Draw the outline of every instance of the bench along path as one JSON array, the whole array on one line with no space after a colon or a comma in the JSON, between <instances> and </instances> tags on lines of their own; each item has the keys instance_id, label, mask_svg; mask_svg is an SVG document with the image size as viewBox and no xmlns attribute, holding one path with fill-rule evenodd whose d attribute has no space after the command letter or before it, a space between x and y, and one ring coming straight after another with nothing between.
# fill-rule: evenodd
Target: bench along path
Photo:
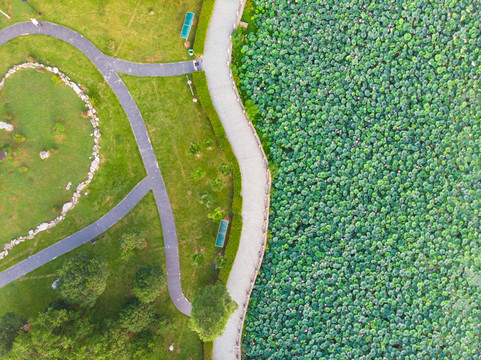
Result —
<instances>
[{"instance_id":1,"label":"bench along path","mask_svg":"<svg viewBox=\"0 0 481 360\"><path fill-rule=\"evenodd\" d=\"M224 360L239 359L242 329L249 298L263 257L267 232L270 183L270 175L267 165L267 160L256 132L246 116L231 76L229 65L230 61L231 43L230 36L239 19L245 0L216 0L214 9L207 33L203 63L210 95L230 143L239 163L242 180L242 214L243 222L239 248L227 284L227 288L232 298L240 306L229 319L223 334L214 341L213 360Z\"/></svg>"},{"instance_id":2,"label":"bench along path","mask_svg":"<svg viewBox=\"0 0 481 360\"><path fill-rule=\"evenodd\" d=\"M106 230L131 210L143 197L149 190L153 190L154 195L161 221L164 241L169 294L176 307L183 313L189 316L191 311L191 303L185 298L181 286L179 256L176 229L171 206L165 186L145 125L138 108L127 88L116 72L125 73L140 76L165 76L185 74L194 71L193 61L167 64L143 64L133 63L112 58L103 54L88 40L78 33L65 27L42 21L38 27L29 22L15 24L0 30L0 46L12 39L24 35L43 34L62 40L74 46L90 59L113 90L127 115L137 143L148 176L135 187L119 204L103 217L88 227L8 269L0 273L0 287L5 285L61 255L75 248L97 236Z\"/></svg>"}]
</instances>

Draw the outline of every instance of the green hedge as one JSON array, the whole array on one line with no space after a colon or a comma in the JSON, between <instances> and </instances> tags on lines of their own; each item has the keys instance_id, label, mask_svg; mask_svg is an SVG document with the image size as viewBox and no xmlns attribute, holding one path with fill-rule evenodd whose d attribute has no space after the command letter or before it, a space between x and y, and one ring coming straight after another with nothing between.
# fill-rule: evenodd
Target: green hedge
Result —
<instances>
[{"instance_id":1,"label":"green hedge","mask_svg":"<svg viewBox=\"0 0 481 360\"><path fill-rule=\"evenodd\" d=\"M196 55L202 55L204 52L204 47L207 31L213 11L215 3L215 0L204 0L202 6L198 22L194 41L193 50Z\"/></svg>"},{"instance_id":2,"label":"green hedge","mask_svg":"<svg viewBox=\"0 0 481 360\"><path fill-rule=\"evenodd\" d=\"M219 279L226 283L233 264L235 259L239 244L242 227L242 220L241 213L242 209L241 184L241 175L238 163L228 140L224 129L210 97L207 86L206 78L204 72L193 72L193 82L195 86L197 94L203 108L209 119L222 151L223 151L231 167L233 176L233 190L231 222L230 229L227 236L228 241L225 250L224 256L226 260L226 265L220 270Z\"/></svg>"},{"instance_id":3,"label":"green hedge","mask_svg":"<svg viewBox=\"0 0 481 360\"><path fill-rule=\"evenodd\" d=\"M205 342L203 343L204 355L204 360L212 360L213 356L213 342Z\"/></svg>"}]
</instances>

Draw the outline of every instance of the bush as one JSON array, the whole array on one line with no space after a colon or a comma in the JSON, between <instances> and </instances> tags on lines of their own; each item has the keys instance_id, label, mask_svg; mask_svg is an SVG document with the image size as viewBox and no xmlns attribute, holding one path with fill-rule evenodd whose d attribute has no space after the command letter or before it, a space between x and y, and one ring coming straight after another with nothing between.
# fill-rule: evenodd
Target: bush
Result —
<instances>
[{"instance_id":1,"label":"bush","mask_svg":"<svg viewBox=\"0 0 481 360\"><path fill-rule=\"evenodd\" d=\"M26 137L24 135L17 133L14 136L14 141L18 143L22 143L26 141Z\"/></svg>"},{"instance_id":2,"label":"bush","mask_svg":"<svg viewBox=\"0 0 481 360\"><path fill-rule=\"evenodd\" d=\"M208 218L212 219L213 221L218 222L224 218L224 214L221 208L219 207L215 209L214 208L213 212L208 214Z\"/></svg>"},{"instance_id":3,"label":"bush","mask_svg":"<svg viewBox=\"0 0 481 360\"><path fill-rule=\"evenodd\" d=\"M198 253L193 254L191 260L191 264L196 265L201 265L203 263L204 259L204 257L202 253L200 252L196 252Z\"/></svg>"},{"instance_id":4,"label":"bush","mask_svg":"<svg viewBox=\"0 0 481 360\"><path fill-rule=\"evenodd\" d=\"M142 236L141 234L137 233L127 233L122 236L120 240L120 245L122 249L122 258L126 260L133 254L136 249L142 249L146 248L147 244L146 240Z\"/></svg>"},{"instance_id":5,"label":"bush","mask_svg":"<svg viewBox=\"0 0 481 360\"><path fill-rule=\"evenodd\" d=\"M211 17L214 9L215 0L203 0L200 14L195 35L194 43L193 48L195 54L199 56L204 53L204 48L206 36Z\"/></svg>"}]
</instances>

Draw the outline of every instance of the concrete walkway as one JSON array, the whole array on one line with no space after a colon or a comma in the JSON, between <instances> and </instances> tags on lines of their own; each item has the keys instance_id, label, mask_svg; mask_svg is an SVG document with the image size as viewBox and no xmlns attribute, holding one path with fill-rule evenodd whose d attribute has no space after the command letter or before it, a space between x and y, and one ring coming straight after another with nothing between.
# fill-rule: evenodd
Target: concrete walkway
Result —
<instances>
[{"instance_id":1,"label":"concrete walkway","mask_svg":"<svg viewBox=\"0 0 481 360\"><path fill-rule=\"evenodd\" d=\"M146 178L138 184L131 191L121 202L100 219L83 229L74 234L35 254L0 273L0 288L47 263L52 260L78 247L103 233L116 223L130 211L151 189L150 178Z\"/></svg>"},{"instance_id":2,"label":"concrete walkway","mask_svg":"<svg viewBox=\"0 0 481 360\"><path fill-rule=\"evenodd\" d=\"M212 100L240 166L242 181L243 206L242 210L243 224L239 248L227 284L227 288L231 296L239 307L229 320L224 333L214 341L214 349L213 354L214 360L225 360L238 359L240 355L240 342L241 332L248 300L263 257L267 229L270 182L270 175L267 168L267 162L258 138L252 126L244 114L242 105L239 101L236 90L233 86L229 67L230 57L229 49L231 44L230 37L236 23L240 10L241 0L217 0L207 33L204 56L204 69L206 74L208 87Z\"/></svg>"},{"instance_id":3,"label":"concrete walkway","mask_svg":"<svg viewBox=\"0 0 481 360\"><path fill-rule=\"evenodd\" d=\"M164 239L169 294L175 305L182 313L189 316L191 311L191 305L182 292L180 276L180 266L176 230L171 205L145 125L139 110L127 88L118 75L117 70L129 72L129 67L133 69L131 73L140 74L144 76L159 76L159 74L172 75L189 71L185 63L167 64L158 65L136 64L117 60L103 54L86 38L74 31L62 26L46 22L40 22L40 26L36 26L29 22L15 24L0 30L0 46L11 39L24 35L38 34L47 35L64 41L74 46L90 59L113 90L127 115L145 167L148 175L149 190L152 188L161 220ZM38 257L32 257L16 265L17 267L10 273L25 274L35 268L35 263L43 264L62 254L56 249L65 249L64 253L78 246L71 247L60 245L53 250L49 250ZM90 233L85 231L82 236L74 237L75 241L90 240L85 237ZM90 226L97 224L101 229L105 224L103 218ZM112 218L116 216L115 207L109 214L113 211ZM64 244L72 244L66 238ZM128 201L133 201L134 197L130 197Z\"/></svg>"}]
</instances>

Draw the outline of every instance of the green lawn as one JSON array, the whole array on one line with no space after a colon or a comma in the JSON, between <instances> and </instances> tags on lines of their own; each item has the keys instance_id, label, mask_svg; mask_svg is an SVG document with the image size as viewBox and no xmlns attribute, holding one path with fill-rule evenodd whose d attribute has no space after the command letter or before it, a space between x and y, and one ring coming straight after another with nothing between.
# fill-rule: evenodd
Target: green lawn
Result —
<instances>
[{"instance_id":1,"label":"green lawn","mask_svg":"<svg viewBox=\"0 0 481 360\"><path fill-rule=\"evenodd\" d=\"M121 76L137 102L144 118L158 159L173 209L178 236L183 290L189 300L194 291L215 281L216 273L211 267L219 250L214 245L218 224L206 216L215 208L220 207L229 214L232 191L232 177L223 175L220 169L226 160L220 150L210 124L199 104L194 103L185 76L162 78L142 78ZM109 261L111 273L106 290L93 309L98 318L112 318L116 316L124 299L130 295L135 271L143 264L159 262L165 267L161 228L152 194L150 193L128 215L103 235L95 245L87 244L69 254L61 257L2 289L0 293L0 313L11 311L29 316L44 308L47 303L55 298L54 293L48 286L56 279L55 272L67 258L84 249L104 257ZM158 311L170 314L174 322L171 330L164 338L163 349L173 342L180 351L166 354L166 359L202 359L202 343L194 333L188 329L188 319L175 308L166 291L158 300ZM124 232L140 231L148 240L148 247L127 261L120 261L119 239ZM209 209L198 201L198 192L211 192L213 203ZM201 265L196 266L191 263L191 257L196 252L203 252L204 260ZM222 180L223 188L220 192L213 191L211 181L214 177ZM192 142L199 145L198 155L189 152ZM203 176L196 180L195 170L200 168ZM10 299L22 297L22 303L13 303Z\"/></svg>"},{"instance_id":2,"label":"green lawn","mask_svg":"<svg viewBox=\"0 0 481 360\"><path fill-rule=\"evenodd\" d=\"M211 267L219 251L214 245L218 222L207 217L215 208L221 208L227 219L231 213L232 191L232 178L211 126L199 103L194 103L185 76L165 78L141 78L121 76L138 105L146 123L173 208L178 236L183 290L189 300L194 291L215 281L216 273ZM88 189L88 193L57 227L41 234L31 241L20 244L0 263L0 271L95 221L117 203L146 175L127 118L111 90L89 60L68 44L43 36L27 36L12 40L0 48L0 76L12 66L30 60L37 60L47 65L56 66L75 81L85 86L99 113L101 133L101 165ZM129 60L151 62L163 62L187 59L187 54L179 35L186 10L199 13L201 2L192 0L176 2L136 2L128 0L119 3L103 1L93 2L51 2L31 0L31 4L42 12L41 20L57 22L80 32L107 54ZM111 272L106 291L99 299L93 311L99 319L116 317L124 299L130 295L135 271L144 264L160 262L165 269L164 251L160 223L152 194L150 193L127 216L109 230L93 245L89 243L55 260L0 290L0 312L13 311L26 316L32 316L56 297L49 286L56 278L56 272L65 260L83 249L105 257L109 261ZM175 308L166 291L157 302L158 310L172 317L174 325L164 337L159 358L174 359L202 359L202 342L187 327L188 319ZM120 261L119 238L124 232L139 231L147 238L148 247L126 261ZM0 0L0 9L14 16L10 22L0 14L0 29L14 22L27 20L34 15L25 3ZM192 265L192 255L201 252L204 259L201 265ZM208 193L210 208L199 202L199 193ZM176 349L172 354L164 351L173 341Z\"/></svg>"},{"instance_id":3,"label":"green lawn","mask_svg":"<svg viewBox=\"0 0 481 360\"><path fill-rule=\"evenodd\" d=\"M48 21L66 26L82 34L95 44L105 54L127 60L142 62L165 62L185 60L190 58L184 45L184 40L180 38L180 34L186 12L190 11L196 14L189 39L192 44L194 38L197 22L202 4L202 0L191 0L161 1L149 0L145 1L135 0L110 1L104 0L92 1L70 0L61 1L35 0L28 1L43 15L39 16L27 5L20 0L0 0L0 9L12 16L11 20L0 14L0 29L17 22L28 21L33 17L43 21Z\"/></svg>"},{"instance_id":4,"label":"green lawn","mask_svg":"<svg viewBox=\"0 0 481 360\"><path fill-rule=\"evenodd\" d=\"M88 135L93 131L89 119L81 116L85 106L72 89L62 82L55 84L50 72L42 73L32 69L25 69L19 71L9 78L0 93L0 118L14 125L14 132L0 131L0 144L11 148L15 156L4 159L0 167L0 216L5 226L0 234L0 247L17 236L27 235L28 231L43 222L52 220L59 215L63 204L70 200L76 186L87 178L94 140ZM65 125L65 132L54 137L55 125L59 123ZM48 159L40 160L39 151L49 150L52 154ZM20 143L15 140L15 134L24 136L24 142ZM73 183L69 191L64 189L69 181Z\"/></svg>"},{"instance_id":5,"label":"green lawn","mask_svg":"<svg viewBox=\"0 0 481 360\"><path fill-rule=\"evenodd\" d=\"M135 272L141 267L148 264L161 263L165 272L165 263L163 241L161 227L153 195L151 191L129 214L101 236L94 244L88 243L73 251L51 262L1 289L0 294L0 314L9 311L29 317L44 309L51 302L56 299L55 293L51 286L52 282L57 278L57 271L67 259L85 251L94 256L100 256L108 260L110 272L106 289L92 309L95 318L99 320L106 319L117 319L121 305L125 298L133 296L132 291ZM169 315L173 324L164 335L162 343L158 344L159 356L163 359L202 359L202 344L197 335L188 328L188 318L179 312L174 306L169 296L167 287L157 300L156 305L158 312ZM140 250L126 261L120 259L121 251L119 238L126 232L139 231L147 241L147 248ZM171 353L166 350L173 341L177 350ZM194 281L202 281L202 276L197 275ZM21 301L11 301L18 298Z\"/></svg>"},{"instance_id":6,"label":"green lawn","mask_svg":"<svg viewBox=\"0 0 481 360\"><path fill-rule=\"evenodd\" d=\"M99 128L102 134L100 141L101 165L87 189L88 195L81 198L78 205L68 213L66 219L53 229L39 234L32 240L24 242L13 249L6 258L0 261L0 271L38 251L79 230L98 219L123 198L140 180L146 176L137 147L126 116L112 91L90 61L73 47L61 41L44 36L27 36L12 40L0 48L0 77L15 64L19 64L34 59L48 65L56 66L75 82L83 85L96 106L100 120ZM91 133L87 128L87 136Z\"/></svg>"},{"instance_id":7,"label":"green lawn","mask_svg":"<svg viewBox=\"0 0 481 360\"><path fill-rule=\"evenodd\" d=\"M215 279L215 274L211 267L214 259L219 250L214 245L219 223L212 220L206 216L219 206L226 215L230 215L232 196L232 175L224 176L221 171L221 166L227 162L221 151L209 121L202 110L200 103L193 103L186 76L180 76L164 78L141 78L123 75L122 79L126 83L138 105L146 124L167 189L172 204L178 237L183 289L189 299L194 291ZM191 264L191 254L201 251L204 255L204 263L199 268ZM199 195L203 192L209 192L212 197L212 204L209 208L199 202ZM223 187L221 191L214 191L211 182L216 178L220 180ZM193 154L188 151L193 143L199 146L199 154ZM195 175L196 171L202 175L198 180Z\"/></svg>"}]
</instances>

